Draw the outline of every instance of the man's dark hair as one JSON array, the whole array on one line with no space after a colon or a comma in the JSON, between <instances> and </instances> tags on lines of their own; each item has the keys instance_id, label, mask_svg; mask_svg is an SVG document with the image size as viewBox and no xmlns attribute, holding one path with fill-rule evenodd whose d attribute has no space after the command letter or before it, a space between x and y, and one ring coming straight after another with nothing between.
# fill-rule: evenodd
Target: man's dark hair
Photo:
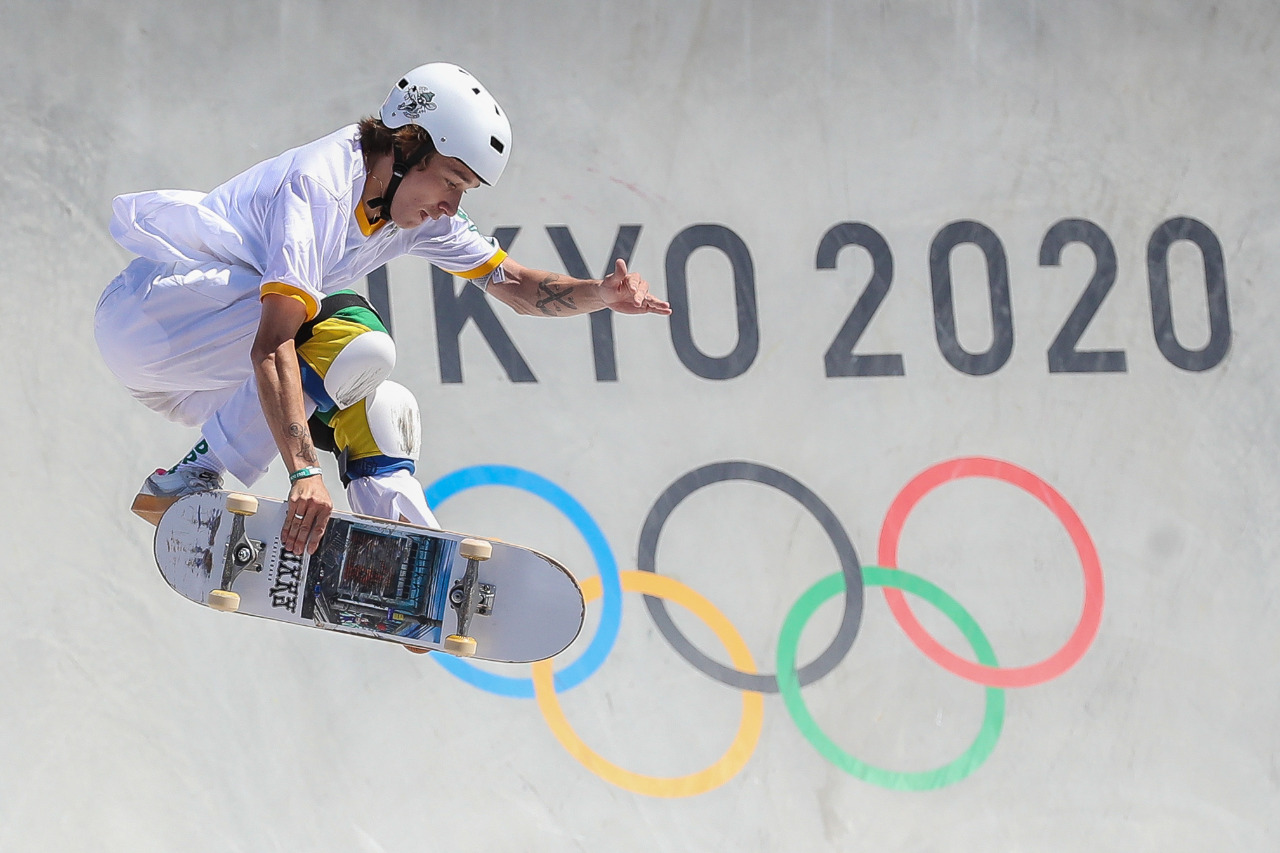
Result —
<instances>
[{"instance_id":1,"label":"man's dark hair","mask_svg":"<svg viewBox=\"0 0 1280 853\"><path fill-rule=\"evenodd\" d=\"M427 152L418 165L425 166L435 152L435 147L428 131L414 123L395 129L388 128L381 120L373 117L366 117L359 122L359 140L363 152L371 158L391 153L393 145L397 148L402 159L407 158L419 150L423 145L427 146Z\"/></svg>"}]
</instances>

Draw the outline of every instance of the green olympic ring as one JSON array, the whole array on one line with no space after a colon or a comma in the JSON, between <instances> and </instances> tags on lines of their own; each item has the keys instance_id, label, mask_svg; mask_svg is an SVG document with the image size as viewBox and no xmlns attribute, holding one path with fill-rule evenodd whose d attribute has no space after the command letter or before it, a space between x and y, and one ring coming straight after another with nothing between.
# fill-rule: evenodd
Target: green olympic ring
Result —
<instances>
[{"instance_id":1,"label":"green olympic ring","mask_svg":"<svg viewBox=\"0 0 1280 853\"><path fill-rule=\"evenodd\" d=\"M996 687L986 687L986 709L983 722L976 739L964 753L949 764L931 771L897 772L875 767L854 757L835 744L818 725L804 703L796 671L797 648L804 625L822 603L845 592L844 575L838 572L822 579L806 590L787 615L777 644L777 683L788 712L803 735L828 761L853 776L888 789L918 791L937 789L960 781L978 769L993 751L1002 729L1005 710L1004 690ZM983 665L997 667L994 651L978 624L962 606L943 590L926 580L902 570L877 567L863 567L863 585L896 588L913 594L931 603L960 629Z\"/></svg>"}]
</instances>

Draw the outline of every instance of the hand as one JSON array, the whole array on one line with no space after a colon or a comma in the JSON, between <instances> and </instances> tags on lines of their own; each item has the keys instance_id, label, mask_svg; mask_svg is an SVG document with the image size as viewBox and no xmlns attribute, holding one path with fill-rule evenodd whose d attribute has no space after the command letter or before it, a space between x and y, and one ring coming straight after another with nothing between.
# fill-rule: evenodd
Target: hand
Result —
<instances>
[{"instance_id":1,"label":"hand","mask_svg":"<svg viewBox=\"0 0 1280 853\"><path fill-rule=\"evenodd\" d=\"M288 517L282 532L282 543L286 549L295 554L301 555L305 548L306 554L315 554L332 511L332 500L319 474L295 481L291 487L287 505Z\"/></svg>"},{"instance_id":2,"label":"hand","mask_svg":"<svg viewBox=\"0 0 1280 853\"><path fill-rule=\"evenodd\" d=\"M657 299L649 293L649 285L639 274L628 272L625 262L618 258L615 262L615 269L601 283L599 290L602 299L607 307L617 312L627 314L641 314L652 313L669 316L672 312L669 303Z\"/></svg>"}]
</instances>

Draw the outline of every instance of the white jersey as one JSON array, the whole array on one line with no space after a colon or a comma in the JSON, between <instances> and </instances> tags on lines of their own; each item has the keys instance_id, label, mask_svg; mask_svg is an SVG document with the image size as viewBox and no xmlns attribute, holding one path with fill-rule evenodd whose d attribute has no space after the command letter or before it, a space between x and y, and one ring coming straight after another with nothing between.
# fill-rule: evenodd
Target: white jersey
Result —
<instances>
[{"instance_id":1,"label":"white jersey","mask_svg":"<svg viewBox=\"0 0 1280 853\"><path fill-rule=\"evenodd\" d=\"M389 223L373 229L358 204L367 178L356 124L325 137L261 162L206 194L192 191L162 190L118 196L113 202L112 236L126 249L142 257L175 265L177 272L212 267L251 269L255 275L193 276L188 279L192 310L199 314L212 303L226 305L251 296L256 302L264 292L276 292L300 299L313 319L324 296L340 290L392 259L407 254L418 256L456 275L483 283L506 256L493 239L481 235L462 211L406 230Z\"/></svg>"}]
</instances>

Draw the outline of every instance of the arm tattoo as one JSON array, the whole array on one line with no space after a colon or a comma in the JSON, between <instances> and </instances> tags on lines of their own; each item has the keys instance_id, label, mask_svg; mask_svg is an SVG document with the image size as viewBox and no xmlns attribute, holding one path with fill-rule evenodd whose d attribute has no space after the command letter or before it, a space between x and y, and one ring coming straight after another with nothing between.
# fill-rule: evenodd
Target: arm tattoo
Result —
<instances>
[{"instance_id":1,"label":"arm tattoo","mask_svg":"<svg viewBox=\"0 0 1280 853\"><path fill-rule=\"evenodd\" d=\"M565 286L557 289L556 284L560 276L550 274L538 284L538 293L543 296L534 304L542 313L548 316L554 316L563 313L565 307L575 311L577 307L572 297L572 286Z\"/></svg>"},{"instance_id":2,"label":"arm tattoo","mask_svg":"<svg viewBox=\"0 0 1280 853\"><path fill-rule=\"evenodd\" d=\"M292 423L288 427L288 432L291 437L299 440L299 448L298 455L310 464L318 464L318 457L310 436L310 432L304 424Z\"/></svg>"}]
</instances>

